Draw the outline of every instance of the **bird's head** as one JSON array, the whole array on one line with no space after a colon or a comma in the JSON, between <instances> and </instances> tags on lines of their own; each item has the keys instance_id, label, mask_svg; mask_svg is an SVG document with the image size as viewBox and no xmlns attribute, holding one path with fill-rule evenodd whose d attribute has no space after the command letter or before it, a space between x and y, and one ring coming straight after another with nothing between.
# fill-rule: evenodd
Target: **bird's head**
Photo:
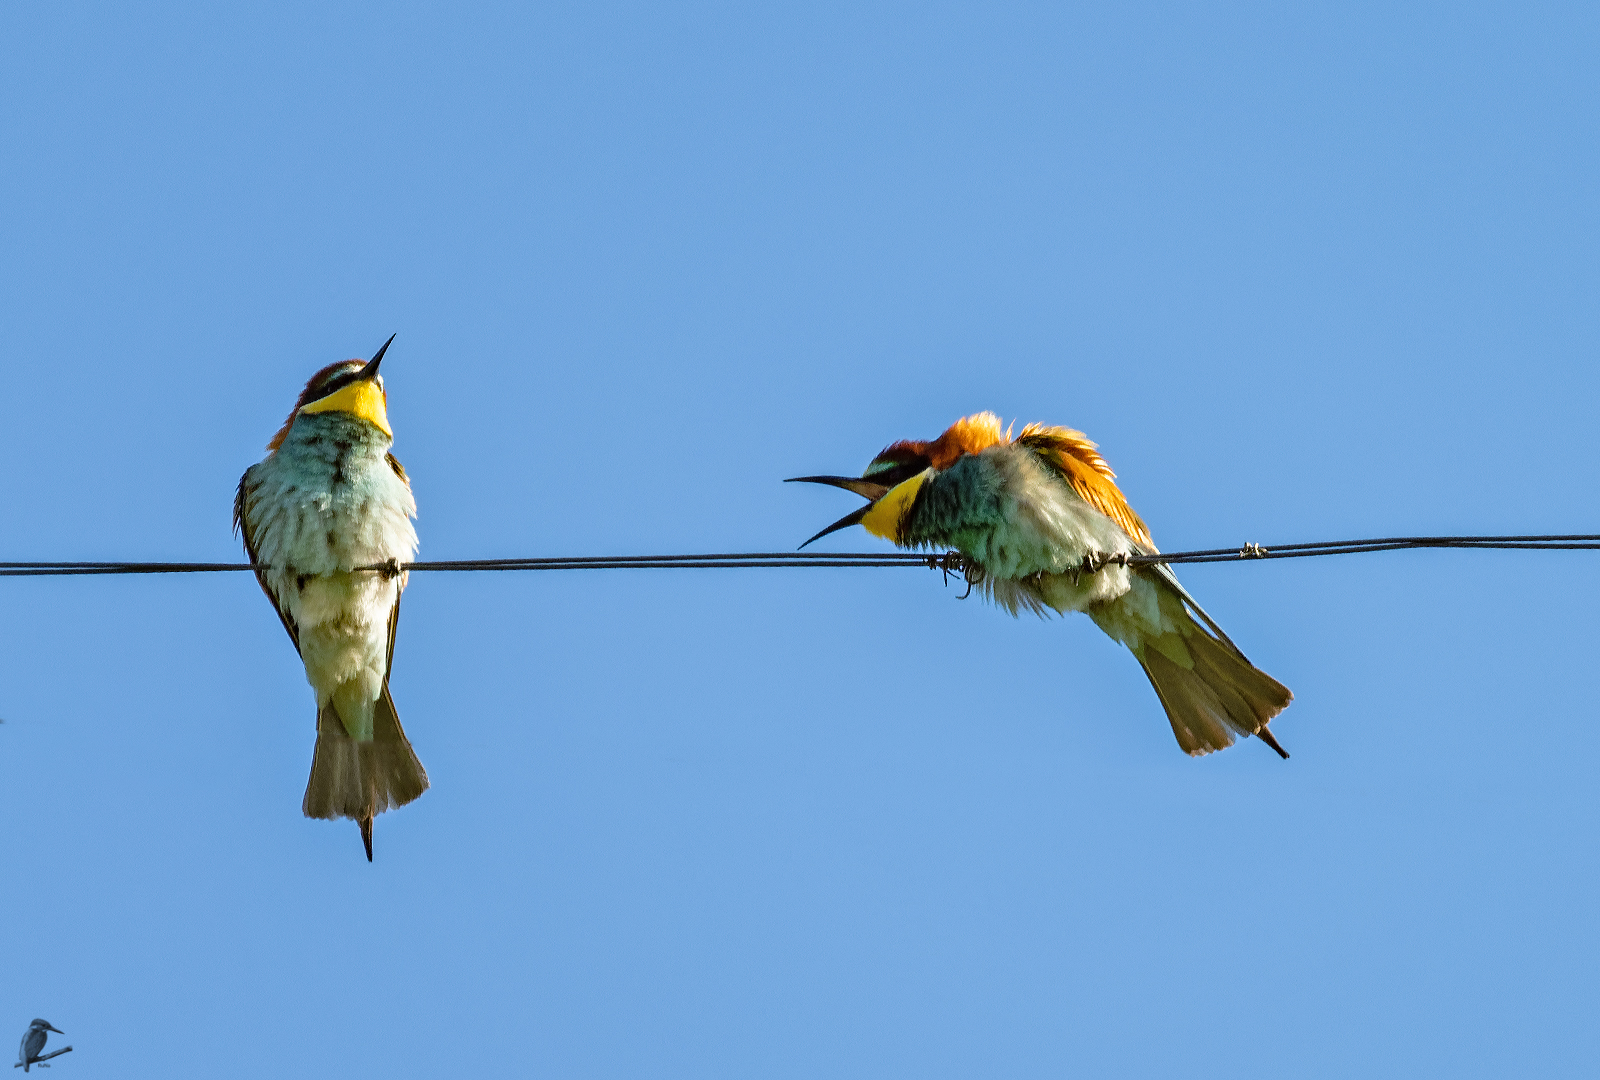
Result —
<instances>
[{"instance_id":1,"label":"bird's head","mask_svg":"<svg viewBox=\"0 0 1600 1080\"><path fill-rule=\"evenodd\" d=\"M900 544L904 519L924 483L932 476L952 466L960 457L1010 442L1010 433L994 413L983 412L960 419L933 441L902 440L887 447L872 460L859 478L838 476L807 476L786 481L818 483L844 488L869 500L867 504L808 539L801 547L842 528L860 523L872 534Z\"/></svg>"},{"instance_id":2,"label":"bird's head","mask_svg":"<svg viewBox=\"0 0 1600 1080\"><path fill-rule=\"evenodd\" d=\"M269 450L277 450L285 440L297 417L303 414L338 412L349 414L372 424L392 439L393 435L386 415L386 393L378 367L394 335L368 361L355 359L334 363L320 370L309 380L284 425L268 445Z\"/></svg>"},{"instance_id":3,"label":"bird's head","mask_svg":"<svg viewBox=\"0 0 1600 1080\"><path fill-rule=\"evenodd\" d=\"M46 1030L60 1034L66 1034L53 1026L48 1021L41 1019L34 1019L30 1025L30 1029Z\"/></svg>"}]
</instances>

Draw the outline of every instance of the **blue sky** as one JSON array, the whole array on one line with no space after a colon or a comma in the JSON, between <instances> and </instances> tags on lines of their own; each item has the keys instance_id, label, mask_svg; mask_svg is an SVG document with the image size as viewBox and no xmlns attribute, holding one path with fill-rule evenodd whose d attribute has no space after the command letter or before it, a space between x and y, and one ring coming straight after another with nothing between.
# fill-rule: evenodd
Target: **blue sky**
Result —
<instances>
[{"instance_id":1,"label":"blue sky","mask_svg":"<svg viewBox=\"0 0 1600 1080\"><path fill-rule=\"evenodd\" d=\"M414 477L424 558L789 549L855 503L783 477L860 470L879 448L980 409L1087 430L1165 549L1408 533L1596 530L1597 16L1586 6L805 6L107 5L55 4L0 11L1 558L236 559L231 494L315 368L397 338L384 364L398 454ZM1438 552L1186 569L1183 580L1253 658L1298 694L1275 728L1292 761L1253 741L1199 762L1182 756L1136 663L1084 619L1013 620L916 569L415 576L405 599L393 695L435 788L377 824L376 863L364 863L355 828L301 819L314 702L277 619L248 577L0 580L0 830L12 869L0 898L0 1034L46 1016L78 1049L57 1066L79 1077L490 1074L641 1077L1586 1075L1596 1057L1595 610L1600 564L1592 555ZM858 529L826 539L829 550L872 550Z\"/></svg>"}]
</instances>

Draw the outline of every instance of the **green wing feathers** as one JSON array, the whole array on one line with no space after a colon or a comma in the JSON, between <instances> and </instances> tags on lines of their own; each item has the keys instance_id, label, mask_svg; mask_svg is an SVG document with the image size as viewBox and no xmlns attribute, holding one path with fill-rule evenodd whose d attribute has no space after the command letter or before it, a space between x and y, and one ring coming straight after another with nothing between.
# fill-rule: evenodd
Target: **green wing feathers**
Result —
<instances>
[{"instance_id":1,"label":"green wing feathers","mask_svg":"<svg viewBox=\"0 0 1600 1080\"><path fill-rule=\"evenodd\" d=\"M1160 625L1152 625L1126 597L1088 611L1108 634L1126 643L1140 663L1162 703L1181 749L1195 757L1231 746L1239 736L1257 735L1286 757L1266 725L1292 701L1293 693L1270 675L1255 667L1231 642L1208 631L1191 613L1182 594L1160 577L1139 576L1135 581L1155 591Z\"/></svg>"}]
</instances>

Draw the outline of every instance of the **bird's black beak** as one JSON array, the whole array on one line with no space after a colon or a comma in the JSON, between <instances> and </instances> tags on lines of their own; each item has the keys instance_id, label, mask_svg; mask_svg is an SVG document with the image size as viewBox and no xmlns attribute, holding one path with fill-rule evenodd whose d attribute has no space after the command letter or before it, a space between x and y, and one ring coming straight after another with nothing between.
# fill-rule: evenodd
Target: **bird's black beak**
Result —
<instances>
[{"instance_id":1,"label":"bird's black beak","mask_svg":"<svg viewBox=\"0 0 1600 1080\"><path fill-rule=\"evenodd\" d=\"M809 476L807 477L791 478L784 482L805 482L823 484L842 488L853 492L871 501L881 498L890 490L888 486L854 477L822 476Z\"/></svg>"},{"instance_id":2,"label":"bird's black beak","mask_svg":"<svg viewBox=\"0 0 1600 1080\"><path fill-rule=\"evenodd\" d=\"M393 335L385 342L357 375L358 380L369 380L375 378L378 374L380 363L387 349L397 335Z\"/></svg>"},{"instance_id":3,"label":"bird's black beak","mask_svg":"<svg viewBox=\"0 0 1600 1080\"><path fill-rule=\"evenodd\" d=\"M800 545L800 550L818 539L833 532L859 523L870 510L877 500L882 498L890 489L884 485L854 477L824 476L811 476L788 479L784 482L804 482L824 484L849 490L869 500L867 504L824 529Z\"/></svg>"},{"instance_id":4,"label":"bird's black beak","mask_svg":"<svg viewBox=\"0 0 1600 1080\"><path fill-rule=\"evenodd\" d=\"M60 1034L66 1034L59 1029L54 1028L53 1025L46 1024L46 1028L51 1031Z\"/></svg>"}]
</instances>

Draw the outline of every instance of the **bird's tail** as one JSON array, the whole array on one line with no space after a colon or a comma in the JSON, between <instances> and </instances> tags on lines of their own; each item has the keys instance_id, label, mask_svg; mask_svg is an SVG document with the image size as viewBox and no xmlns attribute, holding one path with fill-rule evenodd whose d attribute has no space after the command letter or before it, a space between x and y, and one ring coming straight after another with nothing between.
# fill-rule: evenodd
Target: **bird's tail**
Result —
<instances>
[{"instance_id":1,"label":"bird's tail","mask_svg":"<svg viewBox=\"0 0 1600 1080\"><path fill-rule=\"evenodd\" d=\"M402 728L386 683L374 706L373 739L361 742L351 737L331 700L318 711L318 732L312 768L303 803L303 813L310 818L351 818L359 822L368 860L372 858L371 839L372 817L415 800L430 786L427 776Z\"/></svg>"},{"instance_id":2,"label":"bird's tail","mask_svg":"<svg viewBox=\"0 0 1600 1080\"><path fill-rule=\"evenodd\" d=\"M1105 632L1125 643L1136 656L1161 701L1181 748L1194 757L1231 746L1239 735L1257 735L1283 757L1289 757L1266 725L1292 701L1292 691L1253 665L1162 567L1153 574L1134 574L1132 592L1116 601L1091 607L1088 611Z\"/></svg>"}]
</instances>

